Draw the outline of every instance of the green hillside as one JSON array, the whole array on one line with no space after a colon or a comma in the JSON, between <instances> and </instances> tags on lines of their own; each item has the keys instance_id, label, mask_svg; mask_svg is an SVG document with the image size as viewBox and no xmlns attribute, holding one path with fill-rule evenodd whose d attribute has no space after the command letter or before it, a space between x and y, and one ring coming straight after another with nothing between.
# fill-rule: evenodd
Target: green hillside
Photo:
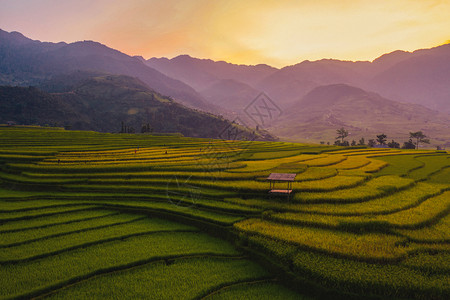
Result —
<instances>
[{"instance_id":1,"label":"green hillside","mask_svg":"<svg viewBox=\"0 0 450 300\"><path fill-rule=\"evenodd\" d=\"M233 128L240 132L239 138L271 140L275 139L268 133L262 131L254 132L215 115L188 108L176 102L172 99L161 95L150 89L143 83L137 79L131 77L84 72L75 72L74 74L58 77L43 84L42 88L28 87L30 88L0 86L0 123L6 123L13 120L16 124L35 125L46 125L66 127L76 130L90 130L104 132L137 132L180 133L187 136L196 137L208 137L217 138L221 136L225 136L224 131ZM46 92L41 89L52 91Z\"/></svg>"}]
</instances>

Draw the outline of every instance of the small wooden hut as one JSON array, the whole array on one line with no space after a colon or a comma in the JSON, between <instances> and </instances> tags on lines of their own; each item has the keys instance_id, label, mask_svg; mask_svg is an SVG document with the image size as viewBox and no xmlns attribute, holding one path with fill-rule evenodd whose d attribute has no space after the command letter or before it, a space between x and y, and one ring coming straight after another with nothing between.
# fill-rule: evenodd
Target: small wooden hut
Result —
<instances>
[{"instance_id":1,"label":"small wooden hut","mask_svg":"<svg viewBox=\"0 0 450 300\"><path fill-rule=\"evenodd\" d=\"M294 181L297 174L293 173L271 173L267 179L268 180L270 184L269 191L270 194L283 195L287 195L288 201L292 192L292 182ZM287 184L285 189L279 187L281 186L276 187L277 184Z\"/></svg>"}]
</instances>

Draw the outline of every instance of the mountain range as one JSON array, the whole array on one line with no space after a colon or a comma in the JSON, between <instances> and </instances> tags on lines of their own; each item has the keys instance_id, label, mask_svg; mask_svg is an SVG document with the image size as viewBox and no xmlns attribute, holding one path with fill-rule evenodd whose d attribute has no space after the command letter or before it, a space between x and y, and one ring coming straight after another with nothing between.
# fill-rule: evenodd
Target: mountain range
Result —
<instances>
[{"instance_id":1,"label":"mountain range","mask_svg":"<svg viewBox=\"0 0 450 300\"><path fill-rule=\"evenodd\" d=\"M287 108L318 86L343 83L379 93L383 97L397 101L420 104L429 108L450 113L450 43L435 48L418 50L413 52L397 51L383 55L371 62L367 61L360 61L356 62L327 59L316 61L304 61L294 65L278 69L264 65L248 66L193 58L186 55L179 56L172 59L162 58L152 58L147 61L148 65L167 75L185 82L193 87L202 94L222 80L233 80L242 84L242 90L248 90L253 89L265 92L282 107ZM237 94L236 90L231 90L230 94Z\"/></svg>"},{"instance_id":2,"label":"mountain range","mask_svg":"<svg viewBox=\"0 0 450 300\"><path fill-rule=\"evenodd\" d=\"M393 138L406 139L409 131L423 130L436 144L444 144L450 140L450 44L412 52L396 51L381 56L373 61L345 61L326 59L315 61L305 61L279 69L263 64L251 66L194 58L187 55L181 55L174 58L152 58L148 60L138 56L132 57L96 42L88 41L69 43L49 43L32 40L17 32L10 33L0 30L0 85L21 86L36 86L42 92L52 94L73 92L79 90L76 80L78 74L90 73L92 78L110 75L134 77L149 90L188 107L221 115L230 119L239 118L252 127L262 126L251 122L245 109L263 91L281 111L281 116L264 127L287 140L309 141L332 140L337 127L345 126L352 134L370 138L382 132Z\"/></svg>"},{"instance_id":3,"label":"mountain range","mask_svg":"<svg viewBox=\"0 0 450 300\"><path fill-rule=\"evenodd\" d=\"M90 41L77 42L69 44L65 43L45 43L29 39L17 32L10 33L0 30L0 84L18 85L22 86L31 85L39 85L54 76L80 70L98 71L118 75L125 75L137 78L159 93L173 97L187 106L208 110L209 106L197 92L187 84L167 76L154 69L147 66L137 58L129 56L99 43Z\"/></svg>"}]
</instances>

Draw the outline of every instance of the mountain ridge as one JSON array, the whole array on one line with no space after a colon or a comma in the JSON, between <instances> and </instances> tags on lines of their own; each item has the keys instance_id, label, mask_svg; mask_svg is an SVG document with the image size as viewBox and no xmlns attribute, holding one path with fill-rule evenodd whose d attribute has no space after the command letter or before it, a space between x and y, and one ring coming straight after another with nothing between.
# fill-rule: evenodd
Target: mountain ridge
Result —
<instances>
[{"instance_id":1,"label":"mountain ridge","mask_svg":"<svg viewBox=\"0 0 450 300\"><path fill-rule=\"evenodd\" d=\"M420 49L411 52L398 50L383 54L371 61L349 61L333 59L324 59L313 61L305 60L293 65L283 67L279 69L273 68L257 80L243 80L237 76L211 74L203 70L198 70L199 64L206 62L211 65L221 63L206 59L193 58L187 55L181 55L171 59L164 58L160 59L154 58L147 60L149 64L160 71L187 83L201 93L219 80L226 79L233 79L245 83L258 90L266 93L285 109L316 87L323 85L343 83L361 87L378 93L387 98L405 102L421 104L430 108L450 112L450 103L446 99L450 98L450 75L441 71L445 76L436 79L437 85L430 87L425 79L433 76L424 76L415 78L408 78L412 74L420 74L424 70L422 66L415 66L418 58L422 59L428 55L430 65L434 64L442 70L450 70L450 44L445 44L436 47ZM387 76L389 72L394 72L402 64L412 65L413 72L403 71L397 71L396 79L391 76ZM404 80L405 84L398 87L394 86L396 80ZM190 62L188 67L178 62L181 60ZM202 78L196 78L201 75L205 81L201 83ZM412 86L415 92L408 92ZM229 65L240 66L227 63L221 62ZM253 99L247 99L248 103ZM225 98L233 96L229 95Z\"/></svg>"},{"instance_id":2,"label":"mountain ridge","mask_svg":"<svg viewBox=\"0 0 450 300\"><path fill-rule=\"evenodd\" d=\"M171 78L152 68L137 59L97 42L91 41L81 41L73 43L45 43L29 39L21 35L8 33L0 29L0 71L0 84L8 84L25 86L30 85L37 85L53 76L77 70L94 70L119 75L126 75L138 78L151 88L163 94L173 97L188 106L205 110L214 110L193 88L178 80Z\"/></svg>"},{"instance_id":3,"label":"mountain ridge","mask_svg":"<svg viewBox=\"0 0 450 300\"><path fill-rule=\"evenodd\" d=\"M261 79L277 69L266 64L249 65L239 64L234 64L223 61L214 61L210 59L201 59L192 57L184 54L175 57L171 59L165 58L150 58L147 62L148 65L157 69L168 76L174 76L178 79L186 82L198 90L202 90L208 88L208 86L218 80L227 79L233 79L241 81L246 84L252 86ZM196 77L193 71L197 72L200 78ZM206 78L206 82L201 81L201 77ZM186 71L185 67L189 67L191 72Z\"/></svg>"}]
</instances>

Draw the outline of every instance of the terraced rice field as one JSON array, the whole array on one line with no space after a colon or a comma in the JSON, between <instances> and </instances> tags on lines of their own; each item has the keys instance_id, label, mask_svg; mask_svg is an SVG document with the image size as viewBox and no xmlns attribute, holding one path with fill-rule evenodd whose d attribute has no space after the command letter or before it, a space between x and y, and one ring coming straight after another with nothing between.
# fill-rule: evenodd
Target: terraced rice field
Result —
<instances>
[{"instance_id":1,"label":"terraced rice field","mask_svg":"<svg viewBox=\"0 0 450 300\"><path fill-rule=\"evenodd\" d=\"M274 142L221 141L178 137L78 132L38 128L0 127L0 298L131 298L260 299L263 294L267 299L392 298L445 299L450 298L450 154L446 152L378 149L308 145ZM293 185L294 197L269 196L266 178L272 172L294 172L298 174Z\"/></svg>"}]
</instances>

